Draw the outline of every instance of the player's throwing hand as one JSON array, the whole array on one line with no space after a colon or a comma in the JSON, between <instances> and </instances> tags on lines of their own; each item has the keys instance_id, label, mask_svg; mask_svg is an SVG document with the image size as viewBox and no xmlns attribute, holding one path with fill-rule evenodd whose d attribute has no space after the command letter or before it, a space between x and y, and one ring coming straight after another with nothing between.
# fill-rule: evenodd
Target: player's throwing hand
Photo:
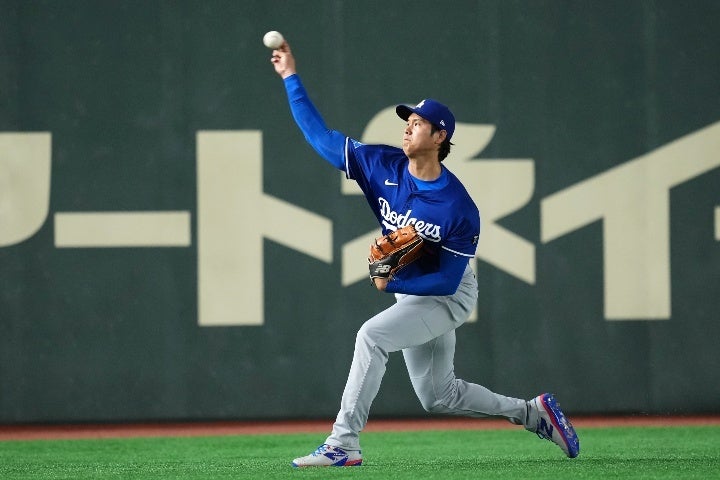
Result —
<instances>
[{"instance_id":1,"label":"player's throwing hand","mask_svg":"<svg viewBox=\"0 0 720 480\"><path fill-rule=\"evenodd\" d=\"M283 79L296 73L295 60L287 41L284 41L280 47L272 51L271 61L274 65L275 70Z\"/></svg>"}]
</instances>

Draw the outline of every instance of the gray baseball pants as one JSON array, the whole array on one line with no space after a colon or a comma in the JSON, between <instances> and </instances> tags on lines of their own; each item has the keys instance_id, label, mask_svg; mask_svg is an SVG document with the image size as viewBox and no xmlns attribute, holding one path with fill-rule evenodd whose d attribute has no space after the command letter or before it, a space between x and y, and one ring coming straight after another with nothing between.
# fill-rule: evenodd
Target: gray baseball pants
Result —
<instances>
[{"instance_id":1,"label":"gray baseball pants","mask_svg":"<svg viewBox=\"0 0 720 480\"><path fill-rule=\"evenodd\" d=\"M360 450L359 434L366 424L371 404L378 392L385 371L389 353L401 350L416 394L425 410L429 412L472 417L500 416L518 425L527 425L527 401L496 394L482 386L456 378L454 372L455 330L466 321L475 305L478 297L477 280L468 265L456 294L448 296L426 296L396 295L396 303L364 323L357 334L353 359L341 402L341 406L331 434L324 443L350 450Z\"/></svg>"}]
</instances>

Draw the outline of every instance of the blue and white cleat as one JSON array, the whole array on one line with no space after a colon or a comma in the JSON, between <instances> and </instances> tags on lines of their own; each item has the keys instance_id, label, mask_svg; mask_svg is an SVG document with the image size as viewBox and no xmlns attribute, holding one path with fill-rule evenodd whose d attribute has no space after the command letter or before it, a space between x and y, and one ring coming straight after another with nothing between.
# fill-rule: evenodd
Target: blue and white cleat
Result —
<instances>
[{"instance_id":1,"label":"blue and white cleat","mask_svg":"<svg viewBox=\"0 0 720 480\"><path fill-rule=\"evenodd\" d=\"M551 441L558 445L569 458L573 458L577 457L580 451L580 445L578 437L571 423L565 416L556 400L552 394L546 393L537 397L530 401L533 408L537 409L538 415L537 424L534 431L540 438L546 439Z\"/></svg>"},{"instance_id":2,"label":"blue and white cleat","mask_svg":"<svg viewBox=\"0 0 720 480\"><path fill-rule=\"evenodd\" d=\"M362 456L360 450L345 450L339 447L332 446L327 444L323 444L316 449L316 451L306 456L294 459L292 463L292 467L303 467L320 466L324 467L331 466L339 467L358 466L362 466Z\"/></svg>"}]
</instances>

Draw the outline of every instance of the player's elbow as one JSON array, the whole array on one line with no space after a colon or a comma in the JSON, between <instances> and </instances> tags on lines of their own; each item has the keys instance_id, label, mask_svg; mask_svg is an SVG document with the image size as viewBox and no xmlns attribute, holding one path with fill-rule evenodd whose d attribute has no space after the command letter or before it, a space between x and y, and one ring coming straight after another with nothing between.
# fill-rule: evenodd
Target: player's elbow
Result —
<instances>
[{"instance_id":1,"label":"player's elbow","mask_svg":"<svg viewBox=\"0 0 720 480\"><path fill-rule=\"evenodd\" d=\"M447 296L454 295L457 291L457 285L453 288L448 286L449 285L443 285L438 291L436 295L441 296Z\"/></svg>"},{"instance_id":2,"label":"player's elbow","mask_svg":"<svg viewBox=\"0 0 720 480\"><path fill-rule=\"evenodd\" d=\"M440 284L439 288L440 292L439 291L438 295L444 295L442 296L454 295L457 291L459 287L460 283L460 278L456 279L445 275L444 281Z\"/></svg>"}]
</instances>

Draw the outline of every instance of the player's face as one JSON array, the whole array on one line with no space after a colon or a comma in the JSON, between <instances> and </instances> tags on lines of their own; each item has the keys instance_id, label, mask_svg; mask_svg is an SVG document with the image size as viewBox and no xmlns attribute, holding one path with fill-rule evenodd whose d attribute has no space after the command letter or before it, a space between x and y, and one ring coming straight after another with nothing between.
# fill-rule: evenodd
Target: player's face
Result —
<instances>
[{"instance_id":1,"label":"player's face","mask_svg":"<svg viewBox=\"0 0 720 480\"><path fill-rule=\"evenodd\" d=\"M413 112L408 118L403 137L403 149L406 155L410 158L430 154L437 151L440 143L438 140L441 134L440 132L431 133L432 127L428 121Z\"/></svg>"}]
</instances>

